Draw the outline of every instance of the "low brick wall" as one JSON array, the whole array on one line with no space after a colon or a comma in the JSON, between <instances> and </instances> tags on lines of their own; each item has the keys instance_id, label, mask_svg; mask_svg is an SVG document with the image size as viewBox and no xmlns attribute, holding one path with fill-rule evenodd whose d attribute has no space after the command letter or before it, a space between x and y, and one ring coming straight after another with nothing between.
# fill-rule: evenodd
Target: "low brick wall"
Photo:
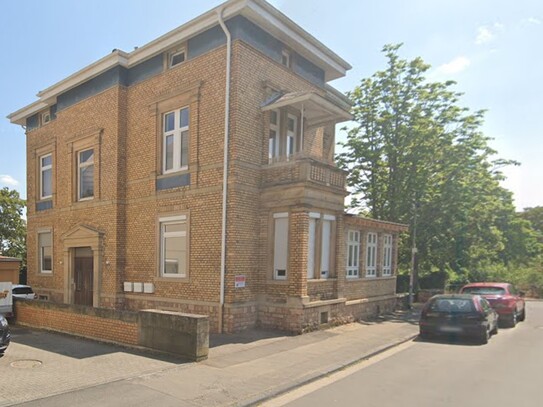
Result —
<instances>
[{"instance_id":1,"label":"low brick wall","mask_svg":"<svg viewBox=\"0 0 543 407\"><path fill-rule=\"evenodd\" d=\"M106 341L133 346L141 346L156 350L164 351L186 357L192 360L199 361L207 358L209 345L209 322L206 316L186 314L174 312L166 312L158 310L146 310L137 312L88 307L76 305L60 304L36 300L15 300L14 305L15 317L18 324L38 328L75 335L92 339Z\"/></svg>"},{"instance_id":2,"label":"low brick wall","mask_svg":"<svg viewBox=\"0 0 543 407\"><path fill-rule=\"evenodd\" d=\"M88 338L102 340L131 345L138 345L138 314L133 312L64 304L57 304L39 300L25 301L15 300L14 304L16 320L18 324L81 336Z\"/></svg>"}]
</instances>

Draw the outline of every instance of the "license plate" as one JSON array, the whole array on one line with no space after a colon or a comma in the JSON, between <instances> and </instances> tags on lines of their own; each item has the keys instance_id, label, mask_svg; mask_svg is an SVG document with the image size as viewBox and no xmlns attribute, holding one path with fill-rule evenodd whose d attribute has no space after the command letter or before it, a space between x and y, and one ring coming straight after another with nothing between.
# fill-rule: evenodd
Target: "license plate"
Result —
<instances>
[{"instance_id":1,"label":"license plate","mask_svg":"<svg viewBox=\"0 0 543 407\"><path fill-rule=\"evenodd\" d=\"M459 327L455 327L445 326L440 328L441 332L450 333L457 333L462 331L463 330Z\"/></svg>"}]
</instances>

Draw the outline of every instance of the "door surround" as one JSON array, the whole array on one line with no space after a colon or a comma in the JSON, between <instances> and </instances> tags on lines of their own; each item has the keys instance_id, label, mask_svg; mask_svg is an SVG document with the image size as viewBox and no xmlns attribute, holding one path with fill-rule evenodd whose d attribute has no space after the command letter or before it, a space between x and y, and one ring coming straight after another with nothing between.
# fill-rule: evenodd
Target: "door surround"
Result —
<instances>
[{"instance_id":1,"label":"door surround","mask_svg":"<svg viewBox=\"0 0 543 407\"><path fill-rule=\"evenodd\" d=\"M69 304L74 304L75 281L74 270L74 249L80 247L90 247L93 253L93 307L99 307L100 292L101 262L103 254L103 239L104 233L91 227L84 225L79 225L63 235L63 251L64 285L64 303Z\"/></svg>"}]
</instances>

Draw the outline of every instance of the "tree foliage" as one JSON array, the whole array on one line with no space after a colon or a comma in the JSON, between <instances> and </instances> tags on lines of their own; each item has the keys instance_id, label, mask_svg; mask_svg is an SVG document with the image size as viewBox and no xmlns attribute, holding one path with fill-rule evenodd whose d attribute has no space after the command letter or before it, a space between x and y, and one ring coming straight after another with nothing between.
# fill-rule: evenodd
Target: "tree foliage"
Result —
<instances>
[{"instance_id":1,"label":"tree foliage","mask_svg":"<svg viewBox=\"0 0 543 407\"><path fill-rule=\"evenodd\" d=\"M434 270L452 272L461 276L488 264L521 262L541 251L529 223L515 213L511 193L499 185L504 176L499 169L507 165L518 165L514 161L495 158L496 152L489 145L489 139L481 131L484 115L482 110L473 112L459 105L461 94L453 90L455 82L430 82L424 77L430 67L420 57L409 61L400 58L398 54L401 45L386 45L383 50L387 60L386 68L365 79L348 95L353 103L352 112L356 126L349 129L343 151L338 156L338 164L349 172L347 183L353 196L351 206L373 218L409 224L412 230L416 219L417 266L422 273ZM400 261L404 268L409 268L410 249L405 246L401 253Z\"/></svg>"},{"instance_id":2,"label":"tree foliage","mask_svg":"<svg viewBox=\"0 0 543 407\"><path fill-rule=\"evenodd\" d=\"M11 257L15 257L26 260L26 246L25 242L26 234L26 223L22 216L25 205L25 201L20 198L19 193L15 190L10 190L6 187L0 190L0 255Z\"/></svg>"}]
</instances>

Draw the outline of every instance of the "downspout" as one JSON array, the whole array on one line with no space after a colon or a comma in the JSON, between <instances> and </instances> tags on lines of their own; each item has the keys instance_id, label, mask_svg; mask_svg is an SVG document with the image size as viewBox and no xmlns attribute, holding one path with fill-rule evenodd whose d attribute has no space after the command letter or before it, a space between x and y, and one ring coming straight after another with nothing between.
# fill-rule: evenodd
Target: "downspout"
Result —
<instances>
[{"instance_id":1,"label":"downspout","mask_svg":"<svg viewBox=\"0 0 543 407\"><path fill-rule=\"evenodd\" d=\"M229 134L230 93L231 48L231 35L223 20L222 13L223 9L217 11L219 23L227 38L226 76L225 95L225 110L224 125L225 129L224 136L223 178L222 216L221 249L220 289L219 325L218 332L222 334L223 328L223 322L225 287L226 237L227 203L228 160Z\"/></svg>"}]
</instances>

